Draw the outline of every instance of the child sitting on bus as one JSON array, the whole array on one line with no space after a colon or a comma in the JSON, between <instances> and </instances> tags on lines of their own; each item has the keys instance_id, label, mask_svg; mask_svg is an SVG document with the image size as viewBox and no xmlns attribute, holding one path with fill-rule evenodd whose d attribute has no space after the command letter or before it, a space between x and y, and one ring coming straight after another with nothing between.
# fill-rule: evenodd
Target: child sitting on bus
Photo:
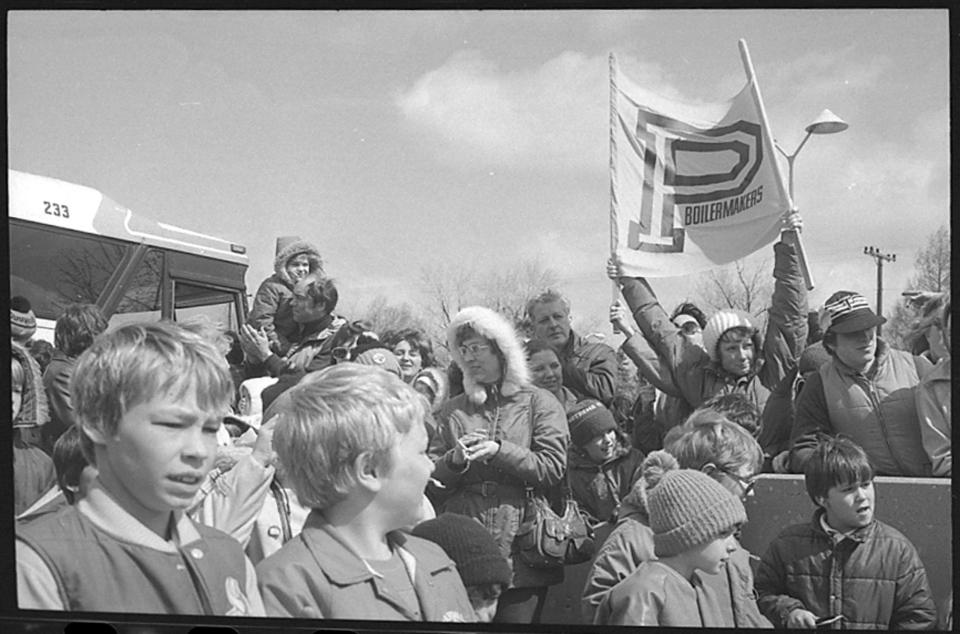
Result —
<instances>
[{"instance_id":1,"label":"child sitting on bus","mask_svg":"<svg viewBox=\"0 0 960 634\"><path fill-rule=\"evenodd\" d=\"M645 561L604 596L594 616L594 624L675 627L704 627L719 620L719 615L711 614L719 606L702 600L702 583L699 573L716 574L722 570L724 563L739 546L734 535L747 518L741 500L704 472L690 469L659 469L655 459L664 452L654 452L644 464L643 483L656 558Z\"/></svg>"},{"instance_id":2,"label":"child sitting on bus","mask_svg":"<svg viewBox=\"0 0 960 634\"><path fill-rule=\"evenodd\" d=\"M761 561L756 580L760 608L776 627L812 629L832 624L834 628L853 629L933 629L937 615L923 564L914 546L903 534L875 518L874 471L864 450L846 437L835 437L819 443L804 466L807 492L817 507L811 522L787 527L771 543Z\"/></svg>"},{"instance_id":3,"label":"child sitting on bus","mask_svg":"<svg viewBox=\"0 0 960 634\"><path fill-rule=\"evenodd\" d=\"M183 513L193 500L216 455L217 432L229 405L233 386L222 354L203 338L169 322L131 324L100 336L79 358L70 385L84 455L97 469L97 477L79 502L17 526L16 553L18 605L22 609L240 616L264 614L253 568L236 541L220 531L197 524Z\"/></svg>"},{"instance_id":4,"label":"child sitting on bus","mask_svg":"<svg viewBox=\"0 0 960 634\"><path fill-rule=\"evenodd\" d=\"M279 417L273 440L280 467L300 502L312 509L300 533L256 566L267 615L306 618L361 619L404 621L475 621L475 614L453 561L438 545L400 530L418 523L425 489L434 465L426 453L427 436L424 424L427 403L412 387L382 369L353 363L341 363L312 374L278 399Z\"/></svg>"},{"instance_id":5,"label":"child sitting on bus","mask_svg":"<svg viewBox=\"0 0 960 634\"><path fill-rule=\"evenodd\" d=\"M255 329L262 329L269 340L271 350L282 358L297 339L299 325L294 321L292 312L293 289L297 281L312 273L324 275L323 263L318 249L308 242L296 237L281 237L277 239L273 273L261 283L256 293L247 323Z\"/></svg>"}]
</instances>

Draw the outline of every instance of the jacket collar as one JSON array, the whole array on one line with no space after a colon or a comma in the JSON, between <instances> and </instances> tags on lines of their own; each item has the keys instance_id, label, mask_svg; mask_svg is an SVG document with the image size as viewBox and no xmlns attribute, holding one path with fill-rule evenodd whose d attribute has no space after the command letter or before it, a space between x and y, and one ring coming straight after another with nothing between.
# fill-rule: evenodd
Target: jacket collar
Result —
<instances>
[{"instance_id":1,"label":"jacket collar","mask_svg":"<svg viewBox=\"0 0 960 634\"><path fill-rule=\"evenodd\" d=\"M864 372L860 372L843 363L835 354L831 355L833 359L838 372L843 375L853 377L865 377L871 379L875 377L881 366L885 364L889 354L889 345L883 340L878 337L875 357L874 361L868 369Z\"/></svg>"},{"instance_id":2,"label":"jacket collar","mask_svg":"<svg viewBox=\"0 0 960 634\"><path fill-rule=\"evenodd\" d=\"M876 516L870 524L845 534L843 539L839 540L839 542L849 539L861 543L865 542L875 529L877 522ZM819 506L813 515L812 522L813 530L824 539L831 542L835 541L830 533L825 530L820 519L825 517L825 510Z\"/></svg>"}]
</instances>

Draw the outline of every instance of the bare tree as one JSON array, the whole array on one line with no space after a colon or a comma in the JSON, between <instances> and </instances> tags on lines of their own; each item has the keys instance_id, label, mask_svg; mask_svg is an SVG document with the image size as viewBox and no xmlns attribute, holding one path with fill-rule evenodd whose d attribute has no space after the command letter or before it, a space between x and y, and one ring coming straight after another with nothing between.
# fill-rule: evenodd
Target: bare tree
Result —
<instances>
[{"instance_id":1,"label":"bare tree","mask_svg":"<svg viewBox=\"0 0 960 634\"><path fill-rule=\"evenodd\" d=\"M769 260L765 259L755 264L748 264L743 260L739 260L723 268L711 270L697 283L698 301L702 309L705 305L715 310L736 309L758 316L763 315L769 306L773 289L773 279Z\"/></svg>"},{"instance_id":2,"label":"bare tree","mask_svg":"<svg viewBox=\"0 0 960 634\"><path fill-rule=\"evenodd\" d=\"M941 226L929 236L925 246L918 251L915 261L915 275L911 277L908 285L911 291L926 291L941 292L950 290L950 261L951 257L950 232L948 226ZM895 348L910 349L922 306L901 297L887 322L882 328L883 338Z\"/></svg>"}]
</instances>

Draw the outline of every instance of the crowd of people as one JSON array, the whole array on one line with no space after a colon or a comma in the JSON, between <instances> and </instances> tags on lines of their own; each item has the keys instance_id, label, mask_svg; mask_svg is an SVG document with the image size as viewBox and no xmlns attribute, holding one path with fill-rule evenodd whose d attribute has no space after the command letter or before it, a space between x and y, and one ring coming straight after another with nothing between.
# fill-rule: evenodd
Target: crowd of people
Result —
<instances>
[{"instance_id":1,"label":"crowd of people","mask_svg":"<svg viewBox=\"0 0 960 634\"><path fill-rule=\"evenodd\" d=\"M620 350L572 331L570 303L550 288L529 299L521 325L484 306L465 307L451 318L442 341L451 361L441 365L428 333L412 328L381 332L337 313L339 291L314 244L299 238L278 239L274 273L259 286L247 321L233 333L207 319L129 324L112 328L95 304L69 304L56 321L53 347L39 345L28 299L11 300L17 595L20 609L400 621L539 623L549 588L564 581L563 565L535 565L518 556L518 536L535 495L560 508L568 497L576 501L593 530L607 529L593 556L582 596L582 622L593 624L704 627L932 629L952 623L952 605L935 605L922 561L905 535L875 517L874 477L951 475L950 294L922 294L918 342L911 351L895 350L877 336L878 318L862 295L841 289L811 312L798 258L799 215L790 213L774 250L774 291L766 317L725 309L708 316L690 301L668 314L645 279L623 276L615 259L606 264L624 299L610 305L609 320L624 337ZM763 553L750 554L738 542L756 477L762 473L802 473L813 508L810 522L784 528ZM623 357L632 361L643 388L624 394L618 377Z\"/></svg>"}]
</instances>

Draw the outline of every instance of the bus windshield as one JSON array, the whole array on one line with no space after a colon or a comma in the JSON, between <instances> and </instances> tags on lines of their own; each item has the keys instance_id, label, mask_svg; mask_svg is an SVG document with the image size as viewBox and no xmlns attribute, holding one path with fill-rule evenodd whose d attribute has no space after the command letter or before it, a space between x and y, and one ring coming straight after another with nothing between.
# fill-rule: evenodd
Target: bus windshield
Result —
<instances>
[{"instance_id":1,"label":"bus windshield","mask_svg":"<svg viewBox=\"0 0 960 634\"><path fill-rule=\"evenodd\" d=\"M226 241L140 218L90 188L10 170L10 272L11 296L22 295L29 300L38 319L38 336L51 340L53 323L67 303L97 303L110 321L111 327L133 321L166 318L181 321L202 314L234 331L245 320L247 308L244 279L247 267L245 248Z\"/></svg>"}]
</instances>

